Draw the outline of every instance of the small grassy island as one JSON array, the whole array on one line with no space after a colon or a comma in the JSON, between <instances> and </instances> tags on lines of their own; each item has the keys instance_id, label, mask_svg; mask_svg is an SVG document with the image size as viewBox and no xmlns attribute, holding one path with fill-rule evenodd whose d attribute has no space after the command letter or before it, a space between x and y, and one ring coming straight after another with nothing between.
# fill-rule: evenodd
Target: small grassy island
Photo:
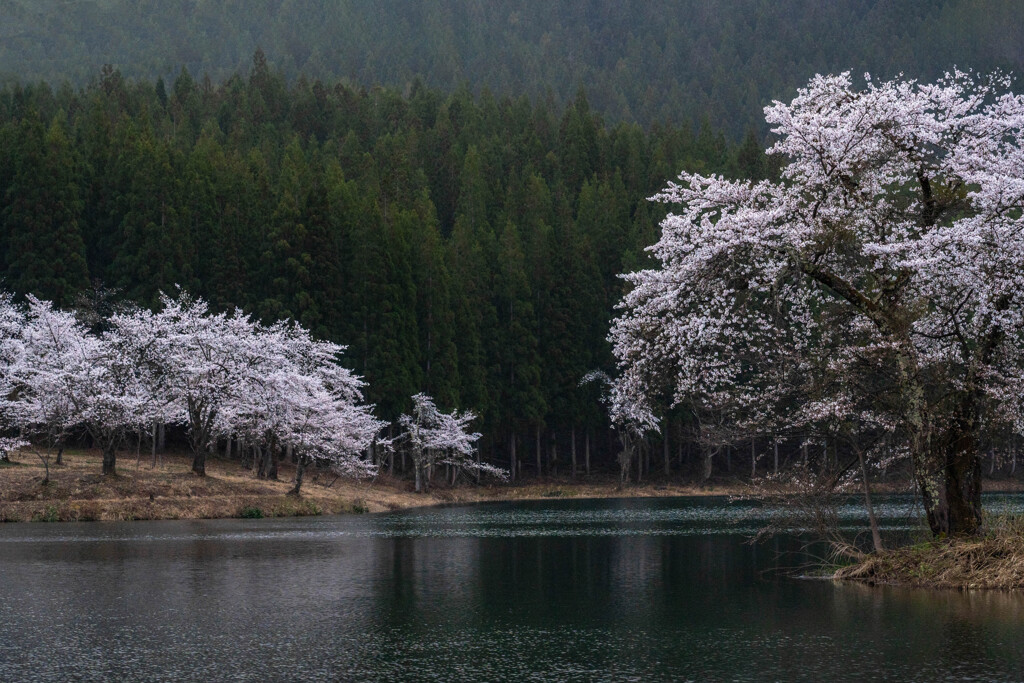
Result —
<instances>
[{"instance_id":1,"label":"small grassy island","mask_svg":"<svg viewBox=\"0 0 1024 683\"><path fill-rule=\"evenodd\" d=\"M834 579L857 581L873 585L886 584L919 587L968 590L973 589L1024 589L1024 520L1016 517L997 517L989 522L979 535L935 539L922 543L871 554L859 563L844 567L835 572Z\"/></svg>"}]
</instances>

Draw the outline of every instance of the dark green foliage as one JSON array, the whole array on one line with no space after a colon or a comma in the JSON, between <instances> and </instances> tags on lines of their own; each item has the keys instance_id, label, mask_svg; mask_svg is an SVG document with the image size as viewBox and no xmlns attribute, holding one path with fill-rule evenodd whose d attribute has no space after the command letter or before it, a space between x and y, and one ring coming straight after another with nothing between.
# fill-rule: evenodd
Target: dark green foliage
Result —
<instances>
[{"instance_id":1,"label":"dark green foliage","mask_svg":"<svg viewBox=\"0 0 1024 683\"><path fill-rule=\"evenodd\" d=\"M291 108L291 124L304 136L327 137L331 119L322 94L307 83L300 99L289 104L284 79L344 80L370 87L382 83L411 93L416 117L421 104L437 114L423 84L452 93L469 82L478 93L488 88L499 96L527 94L569 103L585 87L593 109L616 121L689 123L703 115L738 139L749 126L762 126L761 108L773 99L788 99L813 73L846 70L890 78L900 73L930 81L956 65L987 71L997 67L1021 71L1020 27L1024 24L1024 4L1014 0L592 0L522 1L422 0L241 0L160 2L131 0L6 0L0 3L0 78L88 83L105 63L115 64L134 78L165 78L155 86L155 105L175 111L175 125L193 134L198 123L190 99L202 97L201 73L218 83L251 66L250 89L236 106L252 135ZM588 177L586 165L570 170L566 183ZM442 222L450 222L450 206L437 201ZM563 132L572 135L581 132L571 119ZM456 135L464 130L453 115ZM233 118L232 108L222 109L225 118ZM564 149L571 156L586 149Z\"/></svg>"},{"instance_id":2,"label":"dark green foliage","mask_svg":"<svg viewBox=\"0 0 1024 683\"><path fill-rule=\"evenodd\" d=\"M32 293L63 306L70 305L78 293L88 285L85 248L80 229L82 205L79 199L78 182L79 167L60 116L55 119L47 131L33 111L15 127L12 122L6 127L15 133L8 137L10 144L4 165L10 169L0 214L8 286L21 293Z\"/></svg>"},{"instance_id":3,"label":"dark green foliage","mask_svg":"<svg viewBox=\"0 0 1024 683\"><path fill-rule=\"evenodd\" d=\"M239 511L238 518L249 519L261 519L265 517L264 513L259 507L251 506L245 506Z\"/></svg>"},{"instance_id":4,"label":"dark green foliage","mask_svg":"<svg viewBox=\"0 0 1024 683\"><path fill-rule=\"evenodd\" d=\"M367 379L367 397L388 420L407 410L411 394L428 391L442 409L476 410L486 457L505 462L512 432L532 460L536 437L564 463L570 435L592 435L595 449L603 421L594 386L578 387L585 372L612 364L605 334L623 283L617 273L644 264L644 247L655 241L660 209L645 200L683 167L730 173L770 172L753 137L734 149L714 128L605 126L581 91L564 111L550 102L475 96L463 87L449 97L414 82L409 98L383 87L367 91L300 79L291 86L257 53L251 73L215 86L180 70L170 86L127 80L111 67L82 92L15 86L0 91L0 213L2 224L0 275L18 294L34 293L70 305L78 294L114 306L118 296L150 306L159 292L181 285L221 310L238 307L266 321L293 318L320 336L349 345L344 361Z\"/></svg>"}]
</instances>

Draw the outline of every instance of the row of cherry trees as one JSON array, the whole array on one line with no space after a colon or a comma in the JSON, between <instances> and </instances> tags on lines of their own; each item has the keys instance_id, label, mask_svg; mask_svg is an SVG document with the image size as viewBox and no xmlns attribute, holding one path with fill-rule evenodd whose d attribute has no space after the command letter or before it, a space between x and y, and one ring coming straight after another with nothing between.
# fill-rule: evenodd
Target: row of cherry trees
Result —
<instances>
[{"instance_id":1,"label":"row of cherry trees","mask_svg":"<svg viewBox=\"0 0 1024 683\"><path fill-rule=\"evenodd\" d=\"M5 437L2 449L32 448L48 467L50 452L61 449L76 431L85 430L103 454L103 474L115 473L117 450L131 433L143 434L159 424L184 424L194 456L192 471L204 476L207 453L219 438L233 437L267 454L289 449L297 458L295 493L299 493L305 468L314 461L355 477L374 473L374 465L363 456L386 423L374 417L372 407L363 401L363 381L338 362L344 347L315 339L300 325L286 321L264 326L243 313L212 313L205 302L182 294L175 298L162 295L159 310L134 309L115 313L89 329L76 315L31 296L23 307L15 304L10 296L0 297L0 375L4 426L18 437ZM472 443L479 435L466 436L463 429L474 416L446 415L434 407L428 420L408 418L411 430L383 446L409 442L415 452L456 453L471 466ZM421 432L429 435L429 444L421 444Z\"/></svg>"}]
</instances>

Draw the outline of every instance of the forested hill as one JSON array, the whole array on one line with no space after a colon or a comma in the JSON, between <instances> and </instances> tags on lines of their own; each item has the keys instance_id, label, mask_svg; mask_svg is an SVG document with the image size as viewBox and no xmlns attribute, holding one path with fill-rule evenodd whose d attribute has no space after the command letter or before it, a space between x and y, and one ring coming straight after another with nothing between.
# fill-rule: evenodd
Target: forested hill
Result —
<instances>
[{"instance_id":1,"label":"forested hill","mask_svg":"<svg viewBox=\"0 0 1024 683\"><path fill-rule=\"evenodd\" d=\"M636 268L655 236L661 208L644 200L685 167L755 177L769 172L755 138L735 146L710 128L605 124L581 94L565 108L543 101L475 96L463 88L448 95L415 84L407 98L388 88L356 89L299 79L290 85L257 54L252 68L218 86L182 74L172 82L129 80L108 68L85 90L21 84L0 90L0 272L4 288L22 295L32 293L66 307L95 304L91 282L100 281L114 296L148 305L179 284L221 310L240 307L267 321L292 317L323 338L349 345L346 361L368 380L367 394L380 416L394 420L419 390L431 393L444 408L462 407L482 413L486 457L502 451L513 436L562 454L596 436L603 421L595 387L578 385L587 370L612 364L604 336L623 283L616 274Z\"/></svg>"},{"instance_id":2,"label":"forested hill","mask_svg":"<svg viewBox=\"0 0 1024 683\"><path fill-rule=\"evenodd\" d=\"M301 74L330 83L342 78L359 85L387 84L405 92L416 76L448 94L465 82L476 92L485 85L498 94L552 95L563 104L584 87L594 108L609 120L691 122L707 116L738 139L747 127L761 125L761 107L772 99L785 99L813 73L851 69L887 78L897 74L932 79L955 66L987 71L997 67L1019 72L1024 64L1024 3L1014 0L566 0L535 2L452 0L223 0L0 0L0 79L84 84L109 62L130 78L175 77L184 65L198 81L206 74L217 84L246 66L257 47L291 80Z\"/></svg>"}]
</instances>

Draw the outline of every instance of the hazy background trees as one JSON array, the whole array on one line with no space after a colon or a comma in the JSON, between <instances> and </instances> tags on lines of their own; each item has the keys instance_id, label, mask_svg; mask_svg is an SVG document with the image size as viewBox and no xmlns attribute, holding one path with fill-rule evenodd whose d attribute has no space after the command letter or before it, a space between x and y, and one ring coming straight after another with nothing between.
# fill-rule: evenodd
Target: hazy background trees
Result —
<instances>
[{"instance_id":1,"label":"hazy background trees","mask_svg":"<svg viewBox=\"0 0 1024 683\"><path fill-rule=\"evenodd\" d=\"M0 5L0 77L25 82L69 80L78 86L92 79L103 64L110 63L132 78L165 78L168 85L185 66L198 80L205 73L217 84L245 67L258 46L290 81L300 76L367 87L383 83L407 94L417 77L449 94L467 82L477 94L485 87L498 94L552 96L558 103L571 101L579 87L585 87L595 108L611 120L652 124L659 121L696 122L704 115L739 138L747 127L761 125L761 107L776 99L788 99L811 74L846 70L933 79L954 65L987 71L996 68L1019 69L1024 59L1018 28L1024 24L1024 6L1013 0L718 0L560 0L553 2L442 0L427 3L411 0L226 0L222 2L134 0L8 0ZM280 89L262 94L262 105L272 117L281 107Z\"/></svg>"}]
</instances>

